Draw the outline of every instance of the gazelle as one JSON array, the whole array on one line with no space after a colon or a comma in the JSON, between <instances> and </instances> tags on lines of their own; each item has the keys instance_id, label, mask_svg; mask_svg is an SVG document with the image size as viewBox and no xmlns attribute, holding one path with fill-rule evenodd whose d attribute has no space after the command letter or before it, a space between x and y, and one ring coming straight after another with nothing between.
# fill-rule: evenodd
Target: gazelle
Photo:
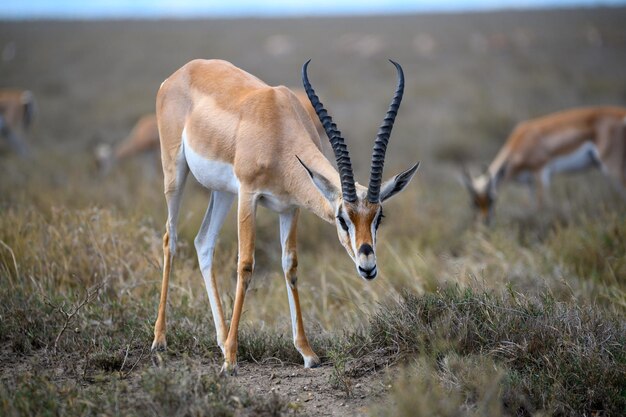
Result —
<instances>
[{"instance_id":1,"label":"gazelle","mask_svg":"<svg viewBox=\"0 0 626 417\"><path fill-rule=\"evenodd\" d=\"M158 152L159 148L159 135L156 114L146 114L139 118L128 136L121 142L113 147L110 144L104 143L99 144L95 149L95 156L98 169L101 175L107 174L115 164L127 158L148 152L154 151Z\"/></svg>"},{"instance_id":2,"label":"gazelle","mask_svg":"<svg viewBox=\"0 0 626 417\"><path fill-rule=\"evenodd\" d=\"M523 122L515 128L484 174L476 178L472 179L467 171L463 171L463 180L469 192L473 205L479 216L485 223L489 223L493 215L496 198L496 190L502 181L514 178L529 179L536 185L538 205L542 205L550 184L551 176L556 173L576 171L597 165L613 182L622 196L626 196L626 108L614 107L590 107L566 110Z\"/></svg>"},{"instance_id":3,"label":"gazelle","mask_svg":"<svg viewBox=\"0 0 626 417\"><path fill-rule=\"evenodd\" d=\"M368 189L355 182L348 150L340 133L315 93L307 77L307 62L303 67L302 74L305 90L330 140L339 171L323 156L320 139L309 116L292 91L283 86L271 87L257 78L225 61L217 60L194 60L182 67L162 84L157 95L157 110L168 217L163 241L164 261L161 294L152 350L166 347L166 305L171 266L176 249L177 234L176 225L183 187L189 170L204 187L212 191L211 200L195 241L198 260L210 301L218 343L224 355L223 373L232 374L236 372L237 333L245 295L254 270L255 216L257 204L262 204L279 213L283 268L291 314L294 345L303 357L305 368L321 364L306 337L300 308L297 281L296 225L300 208L305 208L336 227L340 242L354 262L359 275L367 280L374 279L378 273L375 252L377 231L383 216L381 204L406 186L418 168L417 164L382 184L382 172L388 140L403 95L404 79L401 67L397 64L398 85L386 116L375 141ZM230 328L226 325L212 263L217 238L227 213L237 198L238 241L237 287Z\"/></svg>"},{"instance_id":4,"label":"gazelle","mask_svg":"<svg viewBox=\"0 0 626 417\"><path fill-rule=\"evenodd\" d=\"M30 91L17 89L2 89L0 92L0 137L4 138L12 149L21 156L25 156L28 152L28 148L23 136L30 127L33 120L35 104L33 95Z\"/></svg>"}]
</instances>

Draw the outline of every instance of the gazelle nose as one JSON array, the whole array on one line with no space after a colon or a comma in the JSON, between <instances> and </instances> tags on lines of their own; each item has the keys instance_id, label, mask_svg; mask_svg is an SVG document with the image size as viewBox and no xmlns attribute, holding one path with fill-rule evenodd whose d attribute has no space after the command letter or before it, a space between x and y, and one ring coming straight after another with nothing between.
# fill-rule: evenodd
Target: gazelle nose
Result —
<instances>
[{"instance_id":1,"label":"gazelle nose","mask_svg":"<svg viewBox=\"0 0 626 417\"><path fill-rule=\"evenodd\" d=\"M359 252L358 250L359 255L363 255L367 257L372 254L374 253L374 251L371 245L367 243L360 245Z\"/></svg>"}]
</instances>

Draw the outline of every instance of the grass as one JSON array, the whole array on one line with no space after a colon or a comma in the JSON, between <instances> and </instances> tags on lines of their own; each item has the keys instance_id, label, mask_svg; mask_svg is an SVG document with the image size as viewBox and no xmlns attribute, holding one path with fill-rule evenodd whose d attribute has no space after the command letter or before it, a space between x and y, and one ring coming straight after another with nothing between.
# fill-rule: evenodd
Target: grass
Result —
<instances>
[{"instance_id":1,"label":"grass","mask_svg":"<svg viewBox=\"0 0 626 417\"><path fill-rule=\"evenodd\" d=\"M496 230L463 235L455 263L413 245L386 248L386 265L395 266L379 286L367 290L375 294L386 285L386 294L371 298L336 280L349 278L349 264L344 272L329 264L318 266L320 276L333 277L320 287L329 286L337 293L307 301L317 305L306 321L313 345L322 359L334 367L328 384L349 398L359 377L386 369L403 369L389 400L397 406L388 415L401 415L422 398L430 398L427 410L452 415L526 415L540 412L552 415L587 415L596 411L615 416L624 406L626 360L624 356L623 283L606 271L620 271L620 243L625 220L609 211L602 219L584 218L584 222L558 223L547 232L537 234L548 252L536 255L522 242ZM287 401L278 398L269 405L263 400L232 394L228 385L222 398L219 384L200 371L200 358L217 368L221 359L200 277L189 245L183 245L170 298L167 363L177 364L165 371L150 367L148 349L158 294L159 235L150 224L135 228L136 222L108 209L40 210L32 206L15 205L6 210L0 221L1 239L0 266L5 287L0 299L0 328L5 366L19 366L20 372L3 375L2 403L8 414L38 413L58 394L67 400L55 405L56 414L74 413L89 414L103 407L135 407L137 402L119 402L127 384L140 384L141 391L133 391L147 410L160 409L185 415L207 405L205 397L214 395L226 415L242 408L285 409ZM301 363L285 320L269 321L276 312L266 297L281 301L283 291L270 295L273 286L283 290L280 276L266 282L271 288L250 291L246 311L261 305L254 318L244 315L239 352L240 361L264 363ZM569 271L565 282L544 282L535 290L527 290L535 274L551 280L547 266ZM162 408L164 380L186 389L169 393L168 408ZM450 288L445 275L467 277ZM402 265L398 260L412 251L421 255ZM447 270L462 261L470 265L462 272ZM329 316L347 317L350 327L334 322ZM351 300L351 305L327 302L332 297ZM390 281L388 276L413 277L413 281ZM594 298L576 293L590 290L602 295ZM95 384L105 393L94 403ZM612 254L599 264L594 253ZM584 242L570 237L586 229ZM192 373L182 365L199 368ZM53 369L63 369L60 379ZM406 386L421 392L416 396ZM234 395L242 402L228 400Z\"/></svg>"},{"instance_id":2,"label":"grass","mask_svg":"<svg viewBox=\"0 0 626 417\"><path fill-rule=\"evenodd\" d=\"M619 415L626 406L625 389L626 357L623 348L626 342L626 327L619 317L592 309L557 302L547 294L541 299L532 299L513 291L500 295L468 289L448 288L437 293L421 296L408 293L396 304L382 306L374 317L361 345L369 347L361 355L377 355L381 353L389 360L413 363L417 387L397 394L406 401L426 383L427 391L441 390L440 401L446 401L445 391L451 391L458 405L467 403L476 415L532 415L540 411L549 415ZM414 397L414 402L419 403L421 397ZM392 411L388 415L403 415Z\"/></svg>"},{"instance_id":3,"label":"grass","mask_svg":"<svg viewBox=\"0 0 626 417\"><path fill-rule=\"evenodd\" d=\"M0 411L6 416L39 415L53 416L72 415L97 416L103 413L125 414L129 413L139 416L191 416L202 415L219 417L248 415L261 416L280 416L287 410L288 404L274 394L267 396L252 396L232 381L218 377L215 373L204 373L199 371L196 363L181 363L176 370L156 368L144 370L137 377L137 382L133 385L121 377L105 375L88 386L60 380L51 372L24 373L9 381L3 381L0 385Z\"/></svg>"}]
</instances>

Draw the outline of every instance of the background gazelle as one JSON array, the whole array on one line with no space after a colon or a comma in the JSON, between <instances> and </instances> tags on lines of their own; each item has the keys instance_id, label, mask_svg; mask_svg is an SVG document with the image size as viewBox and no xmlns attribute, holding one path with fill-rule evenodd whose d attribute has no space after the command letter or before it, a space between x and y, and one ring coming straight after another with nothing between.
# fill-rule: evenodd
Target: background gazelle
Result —
<instances>
[{"instance_id":1,"label":"background gazelle","mask_svg":"<svg viewBox=\"0 0 626 417\"><path fill-rule=\"evenodd\" d=\"M310 118L294 93L284 86L273 87L227 62L219 60L194 60L182 67L162 84L157 95L157 113L168 215L163 242L164 259L161 295L152 349L166 348L166 308L169 277L177 239L176 223L185 179L189 171L205 187L212 191L210 203L195 241L200 268L206 285L216 329L217 341L224 355L223 372L232 374L236 371L237 333L245 295L254 270L255 212L259 203L279 213L282 262L291 313L294 346L303 355L305 367L314 367L320 364L306 337L300 309L297 282L296 226L300 207L306 208L336 227L339 239L362 277L371 281L377 274L375 249L377 230L383 216L381 203L404 188L417 170L418 164L385 182L381 181L386 148L403 93L404 78L401 66L392 61L397 70L398 82L396 91L375 141L369 187L355 183L349 154L341 134L316 95L307 77L307 61L302 72L305 90L330 140L340 172L323 156L319 137ZM236 197L238 201L238 254L236 295L230 327L226 326L212 264L216 240L227 213Z\"/></svg>"},{"instance_id":2,"label":"background gazelle","mask_svg":"<svg viewBox=\"0 0 626 417\"><path fill-rule=\"evenodd\" d=\"M577 171L596 166L609 177L622 197L626 198L626 108L614 107L590 107L566 110L523 122L517 125L484 174L473 179L465 169L463 173L463 180L469 192L473 207L484 222L489 223L493 215L496 198L496 190L502 181L514 178L520 178L535 186L537 193L537 204L542 205L550 185L551 176L556 173Z\"/></svg>"},{"instance_id":3,"label":"background gazelle","mask_svg":"<svg viewBox=\"0 0 626 417\"><path fill-rule=\"evenodd\" d=\"M107 175L114 165L123 160L144 153L158 150L159 146L159 138L157 120L155 114L145 114L138 119L128 136L118 144L114 146L108 143L101 143L97 145L94 151L97 167L100 174Z\"/></svg>"},{"instance_id":4,"label":"background gazelle","mask_svg":"<svg viewBox=\"0 0 626 417\"><path fill-rule=\"evenodd\" d=\"M13 151L23 156L28 153L28 148L24 136L27 131L32 125L35 109L35 103L33 93L27 90L15 89L2 89L0 92L0 138L4 138Z\"/></svg>"}]
</instances>

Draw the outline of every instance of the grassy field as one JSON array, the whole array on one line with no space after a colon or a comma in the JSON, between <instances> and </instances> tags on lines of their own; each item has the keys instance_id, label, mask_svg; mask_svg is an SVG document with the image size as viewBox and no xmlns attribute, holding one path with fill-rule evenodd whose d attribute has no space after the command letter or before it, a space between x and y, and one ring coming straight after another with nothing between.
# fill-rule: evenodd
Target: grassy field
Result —
<instances>
[{"instance_id":1,"label":"grassy field","mask_svg":"<svg viewBox=\"0 0 626 417\"><path fill-rule=\"evenodd\" d=\"M563 108L584 105L626 103L626 8L559 11L325 19L83 22L0 22L0 49L16 48L0 62L0 85L32 89L38 101L37 123L29 139L33 158L20 160L0 147L0 343L0 415L266 415L619 416L626 408L626 206L597 171L555 180L551 207L536 211L526 189L513 184L503 188L492 229L473 225L467 194L457 180L461 161L477 171L491 159L516 122ZM385 172L389 175L421 160L416 180L386 207L377 253L380 275L374 282L363 282L337 240L334 230L309 213L302 214L299 235L299 286L306 328L324 366L305 371L291 341L288 305L280 264L277 215L259 209L255 276L244 306L238 378L217 378L221 360L210 311L192 243L210 196L196 184L188 184L181 214L179 255L175 262L168 309L168 352L154 356L149 353L159 293L165 209L161 181L149 157L123 163L107 178L97 176L91 150L98 141L121 141L139 115L153 110L156 90L163 80L189 59L225 58L272 84L299 86L300 66L311 57L310 78L347 139L358 179L366 181L372 143L396 83L388 57L403 64L407 80L405 96L391 139ZM232 309L236 276L236 226L233 209L222 233L215 259L227 317Z\"/></svg>"}]
</instances>

